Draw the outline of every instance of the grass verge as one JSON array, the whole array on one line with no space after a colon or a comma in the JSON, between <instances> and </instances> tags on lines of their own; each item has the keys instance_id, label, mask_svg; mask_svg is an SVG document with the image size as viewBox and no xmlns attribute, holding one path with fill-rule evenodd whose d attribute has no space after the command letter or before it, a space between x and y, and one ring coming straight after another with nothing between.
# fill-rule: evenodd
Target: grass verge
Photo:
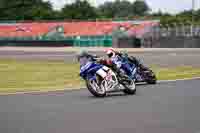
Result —
<instances>
[{"instance_id":1,"label":"grass verge","mask_svg":"<svg viewBox=\"0 0 200 133\"><path fill-rule=\"evenodd\" d=\"M75 88L79 89L80 87L84 85L84 83L80 78L78 75L79 73L79 65L74 63L67 63L63 61L30 61L6 59L0 59L0 94L12 93L19 92L45 91L51 91L59 89L63 90L68 88L70 89ZM189 66L181 66L174 68L162 68L155 66L150 67L154 70L158 78L158 80L169 80L186 78L199 77L200 75L200 68L196 68Z\"/></svg>"}]
</instances>

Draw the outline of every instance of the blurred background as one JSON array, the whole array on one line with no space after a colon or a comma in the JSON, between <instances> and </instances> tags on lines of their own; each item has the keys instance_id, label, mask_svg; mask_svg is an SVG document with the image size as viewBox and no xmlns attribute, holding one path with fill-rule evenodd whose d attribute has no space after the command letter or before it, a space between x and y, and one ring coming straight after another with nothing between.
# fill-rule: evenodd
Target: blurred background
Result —
<instances>
[{"instance_id":1,"label":"blurred background","mask_svg":"<svg viewBox=\"0 0 200 133\"><path fill-rule=\"evenodd\" d=\"M0 46L47 46L60 47L64 46L73 47L108 47L131 48L180 48L195 48L200 47L199 43L200 39L200 1L196 0L170 0L166 1L152 0L77 0L8 0L0 0Z\"/></svg>"}]
</instances>

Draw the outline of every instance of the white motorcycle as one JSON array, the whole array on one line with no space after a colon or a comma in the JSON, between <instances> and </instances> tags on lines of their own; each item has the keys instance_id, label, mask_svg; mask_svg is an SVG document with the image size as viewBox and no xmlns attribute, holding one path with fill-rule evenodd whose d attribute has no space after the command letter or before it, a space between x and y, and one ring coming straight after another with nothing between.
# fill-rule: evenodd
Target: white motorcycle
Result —
<instances>
[{"instance_id":1,"label":"white motorcycle","mask_svg":"<svg viewBox=\"0 0 200 133\"><path fill-rule=\"evenodd\" d=\"M94 70L96 64L91 64L88 70L87 71L86 85L88 89L94 96L99 97L104 97L108 94L107 93L123 91L125 94L134 95L136 92L136 86L134 80L129 79L126 75L121 76L117 76L111 69L105 66L101 67L99 67L99 69Z\"/></svg>"}]
</instances>

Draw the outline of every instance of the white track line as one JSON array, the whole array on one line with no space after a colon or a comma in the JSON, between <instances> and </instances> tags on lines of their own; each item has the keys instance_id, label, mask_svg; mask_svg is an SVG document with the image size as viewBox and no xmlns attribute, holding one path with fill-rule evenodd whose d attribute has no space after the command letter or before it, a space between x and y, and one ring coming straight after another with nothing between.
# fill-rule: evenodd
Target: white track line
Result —
<instances>
[{"instance_id":1,"label":"white track line","mask_svg":"<svg viewBox=\"0 0 200 133\"><path fill-rule=\"evenodd\" d=\"M57 92L68 91L68 89L54 89L56 90L48 91L37 91L23 92L9 93L0 94L0 96L12 95L25 94L39 94L48 93L53 92L51 93L55 92L56 93ZM156 82L158 83L162 83L175 82L180 81L195 80L200 80L200 77L196 77L194 78L187 78L183 79L171 80L160 80ZM69 91L78 90L80 89L69 89ZM139 84L138 85L143 83L138 83L135 85ZM79 87L82 88L84 87Z\"/></svg>"},{"instance_id":2,"label":"white track line","mask_svg":"<svg viewBox=\"0 0 200 133\"><path fill-rule=\"evenodd\" d=\"M200 80L200 77L197 77L193 78L186 78L182 79L170 80L160 80L156 82L160 83L173 82L181 81L192 80Z\"/></svg>"}]
</instances>

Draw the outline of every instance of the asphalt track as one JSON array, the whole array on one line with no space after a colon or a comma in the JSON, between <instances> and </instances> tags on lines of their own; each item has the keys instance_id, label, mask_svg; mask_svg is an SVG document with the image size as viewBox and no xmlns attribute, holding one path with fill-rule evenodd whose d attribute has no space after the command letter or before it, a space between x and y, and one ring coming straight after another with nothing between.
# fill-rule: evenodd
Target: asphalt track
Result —
<instances>
[{"instance_id":1,"label":"asphalt track","mask_svg":"<svg viewBox=\"0 0 200 133\"><path fill-rule=\"evenodd\" d=\"M149 51L143 51L145 52L139 51L141 52L133 51L129 52L129 55L132 55L137 57L141 59L142 62L147 65L154 65L166 67L186 66L190 66L199 67L200 65L200 49L191 50L189 49L185 49L181 50L171 50L153 51L155 50ZM60 60L68 62L75 62L76 60L75 61L76 52L71 51L44 51L46 52L41 51L37 51L9 50L0 50L0 58L10 58L14 59L33 60ZM103 52L99 51L95 52L95 51L90 52L90 53L102 56L102 55L106 55Z\"/></svg>"},{"instance_id":2,"label":"asphalt track","mask_svg":"<svg viewBox=\"0 0 200 133\"><path fill-rule=\"evenodd\" d=\"M200 80L196 79L197 80L189 80L173 82L165 82L154 85L142 85L137 87L137 92L136 96L126 96L121 93L114 94L104 99L99 99L95 98L85 89L78 91L62 91L53 93L31 94L23 94L0 96L0 131L3 133L200 133ZM143 60L145 64L152 64L162 66L178 66L187 65L200 67L200 52L191 50L184 50L180 51L166 51L130 52L129 54L139 57ZM29 60L63 60L67 62L75 61L75 52L65 52L59 51L53 52L13 51L5 50L0 51L0 58L9 58ZM100 55L104 54L101 52L91 52Z\"/></svg>"},{"instance_id":3,"label":"asphalt track","mask_svg":"<svg viewBox=\"0 0 200 133\"><path fill-rule=\"evenodd\" d=\"M23 94L0 96L0 131L3 133L196 133L200 132L200 80L186 80L188 81L183 81L160 83L156 85L138 86L137 89L137 94L134 96L126 96L121 93L113 94L108 97L103 99L95 98L85 89L78 91L66 91L54 93L32 94Z\"/></svg>"}]
</instances>

